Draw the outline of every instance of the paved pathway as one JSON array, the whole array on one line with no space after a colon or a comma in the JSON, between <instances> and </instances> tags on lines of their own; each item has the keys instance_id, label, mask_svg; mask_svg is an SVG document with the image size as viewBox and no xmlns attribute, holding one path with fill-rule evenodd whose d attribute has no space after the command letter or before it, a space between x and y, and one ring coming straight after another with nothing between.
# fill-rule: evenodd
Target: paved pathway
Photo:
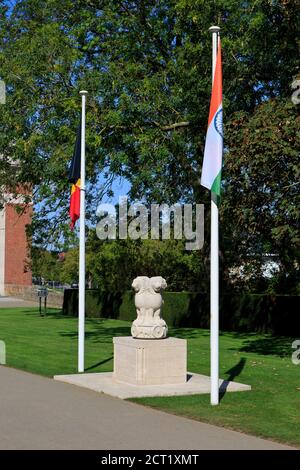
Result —
<instances>
[{"instance_id":1,"label":"paved pathway","mask_svg":"<svg viewBox=\"0 0 300 470\"><path fill-rule=\"evenodd\" d=\"M186 450L219 449L287 449L288 447L225 429L168 414L74 386L6 367L0 365L0 449L87 449L114 450L118 449L139 450L160 450L182 449Z\"/></svg>"}]
</instances>

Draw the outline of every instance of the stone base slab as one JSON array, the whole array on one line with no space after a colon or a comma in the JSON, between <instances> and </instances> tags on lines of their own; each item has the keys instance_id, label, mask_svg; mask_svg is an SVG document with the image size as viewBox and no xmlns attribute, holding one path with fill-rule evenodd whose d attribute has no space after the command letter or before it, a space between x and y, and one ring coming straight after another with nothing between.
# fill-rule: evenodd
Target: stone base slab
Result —
<instances>
[{"instance_id":1,"label":"stone base slab","mask_svg":"<svg viewBox=\"0 0 300 470\"><path fill-rule=\"evenodd\" d=\"M201 394L210 394L210 377L200 374L188 373L186 382L182 384L170 385L171 384L159 385L135 385L122 383L115 380L112 371L108 373L96 373L65 375L59 375L54 377L55 380L71 384L98 392L107 394L119 398L123 399L143 397L192 395ZM220 392L251 391L251 386L235 382L231 382L220 379Z\"/></svg>"},{"instance_id":2,"label":"stone base slab","mask_svg":"<svg viewBox=\"0 0 300 470\"><path fill-rule=\"evenodd\" d=\"M185 384L187 375L187 340L175 338L155 339L141 339L129 337L113 337L114 349L114 378L116 381L123 382L134 385L153 385L176 384Z\"/></svg>"}]
</instances>

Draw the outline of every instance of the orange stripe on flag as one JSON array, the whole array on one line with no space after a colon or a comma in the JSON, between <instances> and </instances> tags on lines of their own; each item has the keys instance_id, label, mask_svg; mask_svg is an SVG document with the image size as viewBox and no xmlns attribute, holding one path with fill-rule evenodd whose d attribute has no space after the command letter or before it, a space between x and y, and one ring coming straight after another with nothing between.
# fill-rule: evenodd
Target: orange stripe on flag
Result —
<instances>
[{"instance_id":1,"label":"orange stripe on flag","mask_svg":"<svg viewBox=\"0 0 300 470\"><path fill-rule=\"evenodd\" d=\"M219 107L222 102L222 78L221 55L221 43L219 38L218 44L218 48L216 64L215 68L213 84L212 93L209 116L208 125L209 126L217 111Z\"/></svg>"}]
</instances>

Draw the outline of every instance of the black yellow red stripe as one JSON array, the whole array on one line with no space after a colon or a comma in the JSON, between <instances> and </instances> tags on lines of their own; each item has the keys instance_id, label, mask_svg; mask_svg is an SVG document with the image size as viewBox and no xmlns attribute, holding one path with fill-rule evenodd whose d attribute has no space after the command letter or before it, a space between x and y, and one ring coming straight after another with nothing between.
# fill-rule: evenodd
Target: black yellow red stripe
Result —
<instances>
[{"instance_id":1,"label":"black yellow red stripe","mask_svg":"<svg viewBox=\"0 0 300 470\"><path fill-rule=\"evenodd\" d=\"M80 179L78 179L76 183L72 185L71 190L70 205L69 212L71 220L71 224L70 225L71 229L73 229L76 222L79 219L80 215Z\"/></svg>"},{"instance_id":2,"label":"black yellow red stripe","mask_svg":"<svg viewBox=\"0 0 300 470\"><path fill-rule=\"evenodd\" d=\"M80 216L80 178L81 156L81 124L79 124L77 132L77 136L74 149L73 156L70 167L69 172L69 181L72 185L71 190L70 205L69 212L71 220L70 228L73 229L76 222Z\"/></svg>"}]
</instances>

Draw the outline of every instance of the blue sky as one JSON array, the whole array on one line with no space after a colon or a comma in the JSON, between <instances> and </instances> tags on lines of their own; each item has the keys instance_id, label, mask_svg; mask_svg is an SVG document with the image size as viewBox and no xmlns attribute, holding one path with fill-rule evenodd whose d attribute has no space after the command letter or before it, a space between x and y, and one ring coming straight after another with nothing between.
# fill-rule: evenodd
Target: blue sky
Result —
<instances>
[{"instance_id":1,"label":"blue sky","mask_svg":"<svg viewBox=\"0 0 300 470\"><path fill-rule=\"evenodd\" d=\"M108 197L106 194L103 198L102 203L111 203L115 205L115 204L119 202L119 196L127 195L130 189L130 184L128 180L124 178L117 178L114 182L112 186L112 189L114 193L114 197Z\"/></svg>"}]
</instances>

